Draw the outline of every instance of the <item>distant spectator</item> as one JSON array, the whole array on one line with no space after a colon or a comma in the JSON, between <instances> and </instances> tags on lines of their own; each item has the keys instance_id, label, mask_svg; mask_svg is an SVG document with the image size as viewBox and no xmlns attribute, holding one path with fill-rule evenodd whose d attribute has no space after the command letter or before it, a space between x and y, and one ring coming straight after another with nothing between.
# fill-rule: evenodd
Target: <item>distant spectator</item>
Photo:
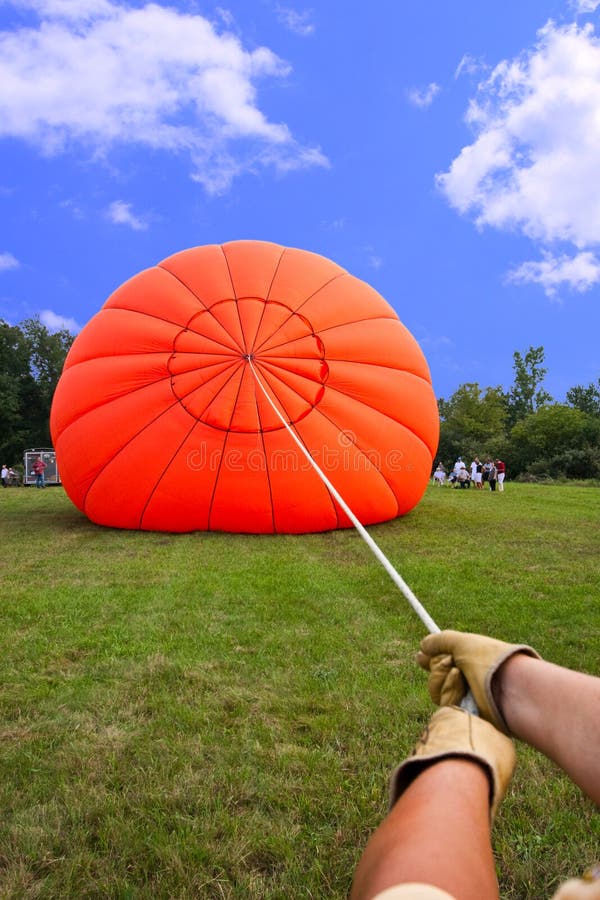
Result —
<instances>
[{"instance_id":1,"label":"distant spectator","mask_svg":"<svg viewBox=\"0 0 600 900\"><path fill-rule=\"evenodd\" d=\"M46 468L46 464L41 457L37 457L34 462L32 466L32 471L36 478L36 488L45 488L45 481L44 472Z\"/></svg>"},{"instance_id":2,"label":"distant spectator","mask_svg":"<svg viewBox=\"0 0 600 900\"><path fill-rule=\"evenodd\" d=\"M475 456L473 460L470 465L470 469L471 481L476 484L476 477L478 465L481 466L478 456Z\"/></svg>"},{"instance_id":3,"label":"distant spectator","mask_svg":"<svg viewBox=\"0 0 600 900\"><path fill-rule=\"evenodd\" d=\"M483 481L482 479L483 465L477 457L477 463L476 470L474 478L475 488L480 490L483 489Z\"/></svg>"},{"instance_id":4,"label":"distant spectator","mask_svg":"<svg viewBox=\"0 0 600 900\"><path fill-rule=\"evenodd\" d=\"M495 491L496 487L498 471L495 465L492 461L489 471L488 475L488 479L491 491Z\"/></svg>"},{"instance_id":5,"label":"distant spectator","mask_svg":"<svg viewBox=\"0 0 600 900\"><path fill-rule=\"evenodd\" d=\"M3 488L6 488L8 483L9 471L7 466L3 463L0 473L0 477Z\"/></svg>"},{"instance_id":6,"label":"distant spectator","mask_svg":"<svg viewBox=\"0 0 600 900\"><path fill-rule=\"evenodd\" d=\"M444 484L446 476L446 472L444 467L440 460L433 476L433 483L441 486Z\"/></svg>"},{"instance_id":7,"label":"distant spectator","mask_svg":"<svg viewBox=\"0 0 600 900\"><path fill-rule=\"evenodd\" d=\"M482 470L482 479L483 483L488 482L489 478L489 472L493 465L491 459L487 459L483 465Z\"/></svg>"},{"instance_id":8,"label":"distant spectator","mask_svg":"<svg viewBox=\"0 0 600 900\"><path fill-rule=\"evenodd\" d=\"M504 490L503 485L505 477L506 471L506 467L504 462L498 459L497 459L495 463L498 475L497 474L497 479L498 489L501 493Z\"/></svg>"},{"instance_id":9,"label":"distant spectator","mask_svg":"<svg viewBox=\"0 0 600 900\"><path fill-rule=\"evenodd\" d=\"M461 456L459 456L456 461L453 470L457 478L460 471L464 464Z\"/></svg>"},{"instance_id":10,"label":"distant spectator","mask_svg":"<svg viewBox=\"0 0 600 900\"><path fill-rule=\"evenodd\" d=\"M464 463L457 476L457 481L460 488L470 488L470 477L467 469Z\"/></svg>"}]
</instances>

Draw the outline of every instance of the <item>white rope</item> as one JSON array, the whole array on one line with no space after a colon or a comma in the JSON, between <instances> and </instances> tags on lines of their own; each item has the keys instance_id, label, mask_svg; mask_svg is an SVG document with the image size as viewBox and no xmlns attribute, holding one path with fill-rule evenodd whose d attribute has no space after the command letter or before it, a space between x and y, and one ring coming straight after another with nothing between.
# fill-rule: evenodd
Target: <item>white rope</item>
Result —
<instances>
[{"instance_id":1,"label":"white rope","mask_svg":"<svg viewBox=\"0 0 600 900\"><path fill-rule=\"evenodd\" d=\"M270 405L303 454L317 473L331 494L346 514L356 529L402 593L427 629L429 633L439 633L440 629L432 618L358 519L318 465L302 442L277 408L258 375L249 355L245 357L251 369L256 381ZM478 707L472 693L469 689L459 705L466 711L474 715L479 715Z\"/></svg>"},{"instance_id":2,"label":"white rope","mask_svg":"<svg viewBox=\"0 0 600 900\"><path fill-rule=\"evenodd\" d=\"M270 405L301 451L315 470L331 494L346 514L363 539L408 601L427 629L429 633L438 633L440 629L414 594L344 500L313 458L310 453L277 408L258 375L251 358L247 356L247 361L258 384Z\"/></svg>"}]
</instances>

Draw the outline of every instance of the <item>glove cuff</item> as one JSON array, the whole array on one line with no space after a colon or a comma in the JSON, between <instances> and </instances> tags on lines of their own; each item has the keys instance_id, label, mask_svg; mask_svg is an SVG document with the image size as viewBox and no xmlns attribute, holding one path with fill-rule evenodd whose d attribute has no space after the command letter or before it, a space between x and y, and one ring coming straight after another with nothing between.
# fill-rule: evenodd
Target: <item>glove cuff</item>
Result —
<instances>
[{"instance_id":1,"label":"glove cuff","mask_svg":"<svg viewBox=\"0 0 600 900\"><path fill-rule=\"evenodd\" d=\"M505 652L497 657L486 673L484 681L485 696L488 709L482 708L486 718L507 736L513 736L501 711L498 706L494 697L493 688L493 679L505 662L515 655L521 653L540 660L541 656L531 647L527 645L508 645Z\"/></svg>"},{"instance_id":2,"label":"glove cuff","mask_svg":"<svg viewBox=\"0 0 600 900\"><path fill-rule=\"evenodd\" d=\"M481 765L488 776L489 784L490 820L494 819L497 809L504 796L514 768L516 758L512 741L487 722L457 707L443 707L433 715L416 745L412 755L397 767L390 780L390 809L421 772L430 766L444 759L459 758L469 759Z\"/></svg>"}]
</instances>

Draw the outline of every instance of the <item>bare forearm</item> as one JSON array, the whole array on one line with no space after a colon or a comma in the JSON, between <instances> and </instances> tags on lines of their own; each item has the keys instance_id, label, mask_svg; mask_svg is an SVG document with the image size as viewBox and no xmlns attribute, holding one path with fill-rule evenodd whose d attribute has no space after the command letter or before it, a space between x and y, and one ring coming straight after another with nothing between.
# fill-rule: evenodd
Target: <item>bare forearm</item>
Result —
<instances>
[{"instance_id":1,"label":"bare forearm","mask_svg":"<svg viewBox=\"0 0 600 900\"><path fill-rule=\"evenodd\" d=\"M478 764L460 759L449 759L432 766L419 775L398 801L369 842L357 870L350 900L368 900L387 887L405 882L422 882L438 886L460 900L496 900L498 893L489 835L489 783L483 770Z\"/></svg>"},{"instance_id":2,"label":"bare forearm","mask_svg":"<svg viewBox=\"0 0 600 900\"><path fill-rule=\"evenodd\" d=\"M495 677L493 685L495 698L512 733L554 760L595 803L600 804L600 679L544 662L518 653L505 663Z\"/></svg>"}]
</instances>

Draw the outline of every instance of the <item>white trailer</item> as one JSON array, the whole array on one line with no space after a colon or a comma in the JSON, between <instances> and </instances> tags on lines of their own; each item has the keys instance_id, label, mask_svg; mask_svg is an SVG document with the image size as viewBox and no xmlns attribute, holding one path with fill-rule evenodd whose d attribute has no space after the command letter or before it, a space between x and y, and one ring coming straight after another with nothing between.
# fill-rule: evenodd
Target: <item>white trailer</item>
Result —
<instances>
[{"instance_id":1,"label":"white trailer","mask_svg":"<svg viewBox=\"0 0 600 900\"><path fill-rule=\"evenodd\" d=\"M46 484L51 485L61 484L57 465L55 452L53 448L35 448L24 451L24 472L23 485L34 485L37 477L33 470L33 465L36 459L41 458L46 465L44 472L44 479Z\"/></svg>"}]
</instances>

